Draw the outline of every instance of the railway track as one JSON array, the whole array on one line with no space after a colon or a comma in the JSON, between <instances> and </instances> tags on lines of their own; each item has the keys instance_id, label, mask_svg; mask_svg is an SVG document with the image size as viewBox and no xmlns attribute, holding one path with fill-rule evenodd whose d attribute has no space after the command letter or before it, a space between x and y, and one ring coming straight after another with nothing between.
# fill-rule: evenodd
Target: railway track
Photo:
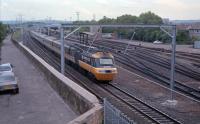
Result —
<instances>
[{"instance_id":1,"label":"railway track","mask_svg":"<svg viewBox=\"0 0 200 124\"><path fill-rule=\"evenodd\" d=\"M101 85L101 87L117 98L124 102L124 103L132 108L136 109L139 112L144 115L148 118L154 123L159 124L179 124L181 123L174 119L162 112L153 107L142 101L136 97L124 90L123 90L119 87L112 84L107 84L109 85Z\"/></svg>"},{"instance_id":2,"label":"railway track","mask_svg":"<svg viewBox=\"0 0 200 124\"><path fill-rule=\"evenodd\" d=\"M153 123L162 124L179 124L180 122L170 117L164 113L154 108L142 101L130 94L123 90L118 87L111 84L106 85L106 84L97 84L90 81L86 78L82 77L78 72L74 71L68 67L66 67L66 70L65 75L72 77L70 78L77 81L76 82L80 83L91 92L95 94L99 99L103 99L105 97L109 97L109 99L115 103L116 99L121 101L123 105L124 104L125 104L133 109L137 111L143 116L149 120ZM46 48L40 44L35 42L31 39L27 37L26 39L30 41L32 41L26 44L26 45L37 54L51 65L56 69L59 70L60 68L60 60L58 56L51 52ZM77 77L77 76L81 78L79 80ZM90 82L89 85L88 87L88 82ZM101 90L99 88L100 86Z\"/></svg>"},{"instance_id":3,"label":"railway track","mask_svg":"<svg viewBox=\"0 0 200 124\"><path fill-rule=\"evenodd\" d=\"M158 72L157 72L146 66L146 65L139 61L137 62L133 62L136 60L132 60L131 61L130 56L126 55L128 56L122 56L124 57L120 56L120 57L115 56L116 60L123 64L129 67L130 68L126 68L131 71L133 70L131 69L137 70L156 79L164 83L164 85L169 87L170 86L169 79L170 81L169 77L163 75ZM179 91L199 101L200 99L200 94L199 90L195 89L184 84L177 80L175 80L175 90L178 91Z\"/></svg>"},{"instance_id":4,"label":"railway track","mask_svg":"<svg viewBox=\"0 0 200 124\"><path fill-rule=\"evenodd\" d=\"M138 50L136 51L127 53L132 56L136 56L143 59L144 60L146 60L150 62L161 66L167 69L170 69L171 63L170 64L170 59L163 58L161 57L148 52L146 52L143 50ZM190 68L186 66L188 65L183 65L183 63L180 64L180 62L177 62L175 67L176 71L177 72L188 77L198 80L200 80L200 72L196 71L195 70L194 68Z\"/></svg>"},{"instance_id":5,"label":"railway track","mask_svg":"<svg viewBox=\"0 0 200 124\"><path fill-rule=\"evenodd\" d=\"M122 64L125 65L128 70L132 71L136 70L153 78L159 81L160 81L161 84L167 87L170 87L170 77L164 75L148 66L148 62L150 61L152 63L157 64L169 70L170 70L170 66L169 59L163 58L159 58L158 56L154 56L153 54L146 52L140 50L136 52L130 52L127 54L122 53L124 52L118 52L122 50L124 51L124 47L120 47L118 43L117 46L117 47L107 43L102 45L103 44L98 43L93 45L103 50L107 50L113 53L115 57L115 61L116 60ZM192 87L188 86L180 81L179 82L176 78L175 81L175 87L174 85L175 90L187 95L199 101L200 99L200 93L199 89L196 89ZM200 80L200 73L199 73L188 68L180 64L177 64L176 71L187 76L195 79ZM67 39L75 42L80 42L77 40L71 39ZM143 61L140 60L147 60L147 62Z\"/></svg>"},{"instance_id":6,"label":"railway track","mask_svg":"<svg viewBox=\"0 0 200 124\"><path fill-rule=\"evenodd\" d=\"M117 53L119 54L115 55L115 58L117 58L117 62L118 61L123 64L127 66L130 71L133 71L131 70L134 69L135 69L139 71L164 83L164 85L169 87L170 85L169 81L170 79L170 78L166 76L161 74L155 70L154 70L148 66L148 63L144 63L143 61L138 61L138 59L136 59L132 56L128 55L130 54L123 55L122 53ZM175 90L179 91L199 101L200 99L200 92L199 90L186 85L176 79L175 80ZM131 69L129 68L133 68L132 69Z\"/></svg>"},{"instance_id":7,"label":"railway track","mask_svg":"<svg viewBox=\"0 0 200 124\"><path fill-rule=\"evenodd\" d=\"M179 58L181 58L186 59L191 61L191 60L195 62L198 62L199 64L200 60L200 54L196 53L189 53L177 51L176 53L176 57ZM151 53L151 52L161 54L165 54L163 55L170 56L171 54L171 50L167 50L163 48L152 48L143 46L139 45L141 46L130 44L130 47L135 47L145 49L147 51ZM124 49L127 45L127 43L119 42L120 41L116 42L118 41L114 42L118 45L116 46L123 46ZM104 42L106 42L104 41L108 42L112 44L113 41L112 40L104 39L103 43Z\"/></svg>"}]
</instances>

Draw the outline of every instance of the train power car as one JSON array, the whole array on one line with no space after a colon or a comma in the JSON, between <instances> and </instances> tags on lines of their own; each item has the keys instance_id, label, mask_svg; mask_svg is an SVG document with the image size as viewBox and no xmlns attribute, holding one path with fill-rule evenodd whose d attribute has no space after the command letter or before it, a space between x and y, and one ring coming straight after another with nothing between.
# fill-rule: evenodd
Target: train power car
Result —
<instances>
[{"instance_id":1,"label":"train power car","mask_svg":"<svg viewBox=\"0 0 200 124\"><path fill-rule=\"evenodd\" d=\"M65 44L65 58L79 67L86 71L91 75L98 81L104 81L108 82L113 80L117 73L117 69L114 65L114 58L112 54L108 52L99 51L97 48L93 47L88 51L88 46L87 46L80 44ZM56 41L49 37L38 33L33 31L30 32L30 33L32 37L48 48L55 52L55 53L60 54L60 42L58 41Z\"/></svg>"}]
</instances>

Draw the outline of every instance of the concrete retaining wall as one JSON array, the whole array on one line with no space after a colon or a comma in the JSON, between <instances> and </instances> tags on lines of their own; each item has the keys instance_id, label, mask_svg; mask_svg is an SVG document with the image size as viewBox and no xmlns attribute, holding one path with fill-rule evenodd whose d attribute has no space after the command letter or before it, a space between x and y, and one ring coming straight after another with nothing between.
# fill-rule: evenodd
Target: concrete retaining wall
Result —
<instances>
[{"instance_id":1,"label":"concrete retaining wall","mask_svg":"<svg viewBox=\"0 0 200 124\"><path fill-rule=\"evenodd\" d=\"M46 75L49 81L51 86L63 99L76 113L81 115L80 116L68 123L71 124L101 124L103 119L102 108L102 107L99 103L98 99L92 94L75 83L66 77L64 76L52 67L42 59L34 53L21 43L16 41L13 39L12 39L16 45L21 50L38 66L39 66Z\"/></svg>"}]
</instances>

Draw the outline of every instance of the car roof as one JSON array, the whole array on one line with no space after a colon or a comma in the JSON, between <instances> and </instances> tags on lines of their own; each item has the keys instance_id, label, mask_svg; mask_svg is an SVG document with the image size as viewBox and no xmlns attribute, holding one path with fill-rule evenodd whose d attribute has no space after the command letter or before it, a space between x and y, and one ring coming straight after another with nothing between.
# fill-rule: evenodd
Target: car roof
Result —
<instances>
[{"instance_id":1,"label":"car roof","mask_svg":"<svg viewBox=\"0 0 200 124\"><path fill-rule=\"evenodd\" d=\"M0 66L11 66L11 64L9 63L3 63L5 64L1 64Z\"/></svg>"},{"instance_id":2,"label":"car roof","mask_svg":"<svg viewBox=\"0 0 200 124\"><path fill-rule=\"evenodd\" d=\"M164 43L161 41L157 40L152 43Z\"/></svg>"},{"instance_id":3,"label":"car roof","mask_svg":"<svg viewBox=\"0 0 200 124\"><path fill-rule=\"evenodd\" d=\"M12 72L0 72L0 77L3 76L14 76L14 73Z\"/></svg>"}]
</instances>

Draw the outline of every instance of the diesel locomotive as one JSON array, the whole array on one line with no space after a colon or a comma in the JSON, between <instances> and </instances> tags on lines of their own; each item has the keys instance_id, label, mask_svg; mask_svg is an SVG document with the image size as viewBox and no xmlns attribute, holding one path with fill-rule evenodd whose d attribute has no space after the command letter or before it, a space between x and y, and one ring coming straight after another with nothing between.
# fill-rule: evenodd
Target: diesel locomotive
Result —
<instances>
[{"instance_id":1,"label":"diesel locomotive","mask_svg":"<svg viewBox=\"0 0 200 124\"><path fill-rule=\"evenodd\" d=\"M117 73L117 69L114 64L114 59L113 55L109 52L107 52L101 51L94 47L89 48L88 46L82 44L74 43L66 43L65 46L65 57L66 59L82 69L87 72L91 75L98 81L104 81L108 82L113 80ZM45 46L55 52L55 53L60 54L60 41L56 41L53 37L48 37L50 36L45 35L32 31L30 31L31 37L38 41Z\"/></svg>"}]
</instances>

